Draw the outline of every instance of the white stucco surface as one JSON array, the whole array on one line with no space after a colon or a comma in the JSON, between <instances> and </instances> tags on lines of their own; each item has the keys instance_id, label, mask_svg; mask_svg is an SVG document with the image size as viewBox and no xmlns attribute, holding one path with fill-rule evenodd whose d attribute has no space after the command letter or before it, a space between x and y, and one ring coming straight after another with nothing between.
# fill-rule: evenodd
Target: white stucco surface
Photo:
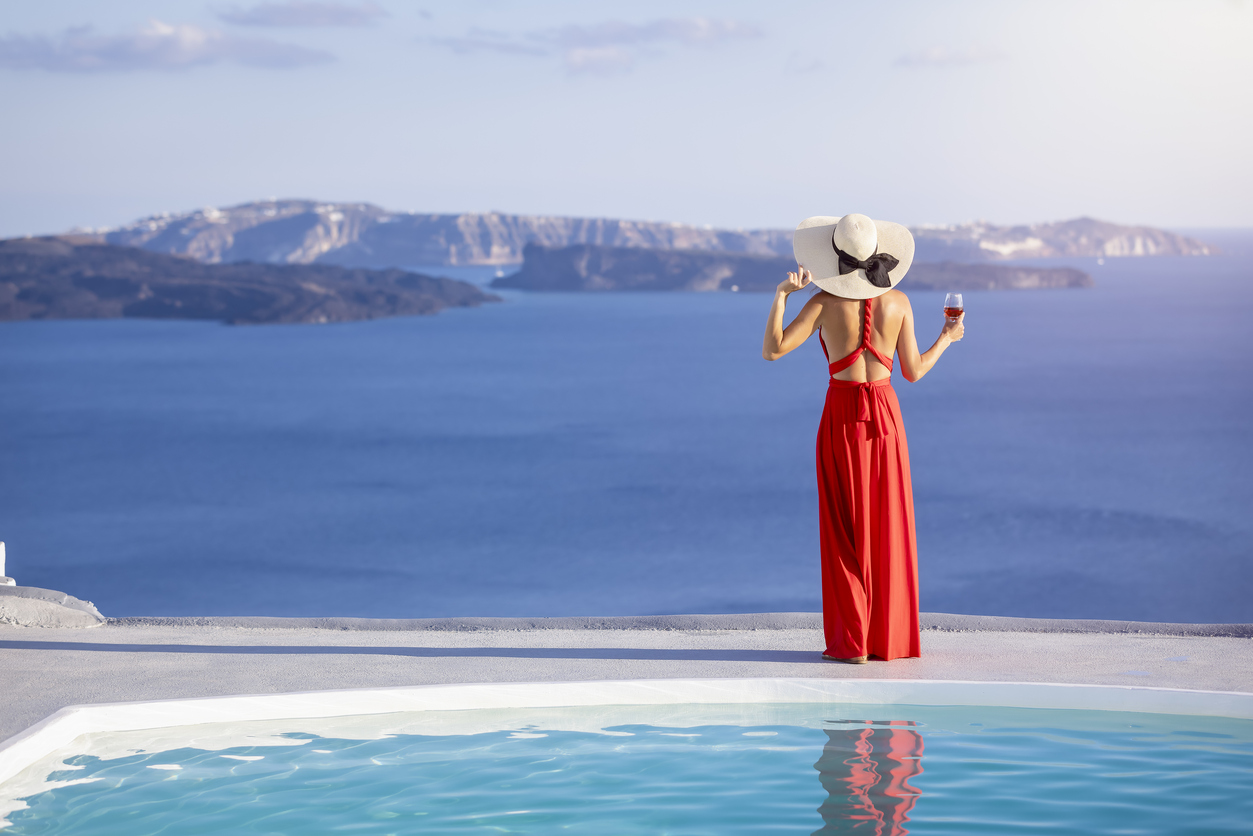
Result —
<instances>
[{"instance_id":1,"label":"white stucco surface","mask_svg":"<svg viewBox=\"0 0 1253 836\"><path fill-rule=\"evenodd\" d=\"M1253 693L1253 638L1202 635L924 630L922 658L854 666L822 661L822 632L813 628L700 629L700 624L727 624L725 618L679 617L687 629L483 629L425 629L387 630L251 627L202 620L197 624L106 624L89 630L0 627L0 674L6 697L0 709L0 742L67 706L132 701L460 683L671 679L784 678L988 681L1123 685ZM758 624L796 624L798 619L760 619Z\"/></svg>"},{"instance_id":2,"label":"white stucco surface","mask_svg":"<svg viewBox=\"0 0 1253 836\"><path fill-rule=\"evenodd\" d=\"M820 622L815 614L759 614L755 615L572 619L448 619L436 621L373 621L358 619L137 619L108 621L92 629L0 626L0 781L13 803L15 785L42 781L39 764L101 731L151 734L142 730L210 722L250 722L282 717L324 717L476 707L816 701L1094 708L1253 718L1253 629L1246 625L1159 625L924 615L923 658L854 666L823 661Z\"/></svg>"}]
</instances>

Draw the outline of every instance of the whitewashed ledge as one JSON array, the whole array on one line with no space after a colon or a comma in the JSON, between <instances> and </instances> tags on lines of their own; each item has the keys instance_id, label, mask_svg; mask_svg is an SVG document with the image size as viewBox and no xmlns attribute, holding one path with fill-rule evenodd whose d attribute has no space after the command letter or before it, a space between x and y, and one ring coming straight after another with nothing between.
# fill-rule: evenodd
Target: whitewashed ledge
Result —
<instances>
[{"instance_id":1,"label":"whitewashed ledge","mask_svg":"<svg viewBox=\"0 0 1253 836\"><path fill-rule=\"evenodd\" d=\"M706 614L591 617L469 617L418 619L386 619L382 618L230 616L218 617L128 617L104 619L107 624L122 626L185 627L232 627L250 629L307 629L347 631L458 632L558 630L708 631L799 630L821 630L822 613L795 613ZM1253 623L1192 624L1188 623L1005 617L938 613L921 613L920 626L923 631L962 632L1091 633L1253 638Z\"/></svg>"},{"instance_id":2,"label":"whitewashed ledge","mask_svg":"<svg viewBox=\"0 0 1253 836\"><path fill-rule=\"evenodd\" d=\"M821 618L817 613L764 613L758 614L551 618L364 619L348 618L109 618L93 629L0 625L1 741L70 705L448 684L712 678L790 678L984 681L1157 687L1209 691L1253 692L1253 624L1204 625L1004 618L924 613L921 658L854 666L822 661Z\"/></svg>"},{"instance_id":3,"label":"whitewashed ledge","mask_svg":"<svg viewBox=\"0 0 1253 836\"><path fill-rule=\"evenodd\" d=\"M1253 719L1253 624L1209 625L1009 618L931 614L922 617L922 657L863 665L823 662L819 613L764 613L760 614L553 618L364 619L346 618L106 618L94 629L0 625L0 751L9 775L96 730L127 731L181 724L482 707L794 701L997 705L1113 709Z\"/></svg>"},{"instance_id":4,"label":"whitewashed ledge","mask_svg":"<svg viewBox=\"0 0 1253 836\"><path fill-rule=\"evenodd\" d=\"M0 625L49 628L66 627L96 627L107 621L92 603L55 590L6 584L0 586Z\"/></svg>"},{"instance_id":5,"label":"whitewashed ledge","mask_svg":"<svg viewBox=\"0 0 1253 836\"><path fill-rule=\"evenodd\" d=\"M0 624L21 627L94 627L106 624L121 627L202 627L285 630L381 631L393 632L453 632L563 630L700 631L821 630L821 614L805 612L775 613L544 617L462 617L411 619L343 617L201 616L105 618L92 603L55 590L11 585L0 587ZM1253 638L1253 624L1241 623L1194 624L1184 623L1009 617L938 613L921 613L920 624L922 631L1137 634Z\"/></svg>"}]
</instances>

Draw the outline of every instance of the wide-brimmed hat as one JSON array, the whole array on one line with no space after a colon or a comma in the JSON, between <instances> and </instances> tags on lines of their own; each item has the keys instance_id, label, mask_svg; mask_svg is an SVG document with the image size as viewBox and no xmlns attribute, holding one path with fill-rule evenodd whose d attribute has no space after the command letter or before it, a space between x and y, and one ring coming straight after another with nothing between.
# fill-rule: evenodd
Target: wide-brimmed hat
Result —
<instances>
[{"instance_id":1,"label":"wide-brimmed hat","mask_svg":"<svg viewBox=\"0 0 1253 836\"><path fill-rule=\"evenodd\" d=\"M873 220L864 215L851 214L840 217L828 216L809 217L800 223L794 233L794 255L798 264L811 272L813 283L823 290L837 296L854 299L874 298L893 288L906 274L912 263L915 247L912 235L906 227L892 222Z\"/></svg>"}]
</instances>

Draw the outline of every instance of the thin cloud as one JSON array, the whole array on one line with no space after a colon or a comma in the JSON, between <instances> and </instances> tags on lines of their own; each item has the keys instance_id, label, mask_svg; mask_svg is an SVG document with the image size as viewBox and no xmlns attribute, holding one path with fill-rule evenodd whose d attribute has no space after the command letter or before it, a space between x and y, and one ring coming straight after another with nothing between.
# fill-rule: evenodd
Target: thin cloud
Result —
<instances>
[{"instance_id":1,"label":"thin cloud","mask_svg":"<svg viewBox=\"0 0 1253 836\"><path fill-rule=\"evenodd\" d=\"M290 2L262 3L246 9L237 6L218 12L218 17L226 23L243 26L278 27L346 27L365 26L389 14L375 2L352 4L325 2L310 2L306 0L290 0Z\"/></svg>"},{"instance_id":2,"label":"thin cloud","mask_svg":"<svg viewBox=\"0 0 1253 836\"><path fill-rule=\"evenodd\" d=\"M572 25L530 32L520 39L504 33L473 29L465 37L432 39L432 43L463 53L482 51L535 56L559 55L568 73L579 74L610 75L630 70L642 54L656 54L657 47L669 44L685 47L717 44L731 40L760 37L761 32L756 26L738 21L704 18L671 18L636 24L615 21L589 26Z\"/></svg>"},{"instance_id":3,"label":"thin cloud","mask_svg":"<svg viewBox=\"0 0 1253 836\"><path fill-rule=\"evenodd\" d=\"M432 38L431 43L451 49L454 53L463 54L484 51L518 55L540 56L549 55L549 50L535 45L518 42L505 33L475 28L470 30L464 38Z\"/></svg>"},{"instance_id":4,"label":"thin cloud","mask_svg":"<svg viewBox=\"0 0 1253 836\"><path fill-rule=\"evenodd\" d=\"M188 24L172 25L153 19L136 33L121 35L96 35L89 26L67 29L58 37L16 35L0 38L0 67L11 69L40 69L52 72L84 73L152 70L177 70L223 62L232 62L248 66L281 69L331 62L335 57L324 51L262 39L238 37Z\"/></svg>"},{"instance_id":5,"label":"thin cloud","mask_svg":"<svg viewBox=\"0 0 1253 836\"><path fill-rule=\"evenodd\" d=\"M897 58L894 65L909 68L956 68L1004 60L1006 56L997 50L986 48L970 48L959 50L954 50L944 47L932 47L904 54Z\"/></svg>"},{"instance_id":6,"label":"thin cloud","mask_svg":"<svg viewBox=\"0 0 1253 836\"><path fill-rule=\"evenodd\" d=\"M629 70L635 64L635 57L632 52L620 46L602 46L600 47L575 47L566 50L563 56L564 63L567 71L578 74L609 75Z\"/></svg>"},{"instance_id":7,"label":"thin cloud","mask_svg":"<svg viewBox=\"0 0 1253 836\"><path fill-rule=\"evenodd\" d=\"M756 26L738 21L703 18L683 18L679 19L661 19L642 24L632 24L614 21L591 26L566 26L533 33L530 37L571 49L593 49L617 46L648 45L669 42L687 45L714 44L729 40L758 37L762 34Z\"/></svg>"}]
</instances>

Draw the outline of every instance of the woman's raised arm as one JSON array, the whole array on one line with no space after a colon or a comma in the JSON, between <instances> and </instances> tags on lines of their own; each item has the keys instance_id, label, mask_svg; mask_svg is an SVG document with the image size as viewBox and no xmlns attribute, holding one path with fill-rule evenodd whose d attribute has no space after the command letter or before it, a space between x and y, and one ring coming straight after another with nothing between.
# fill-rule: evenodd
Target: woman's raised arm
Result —
<instances>
[{"instance_id":1,"label":"woman's raised arm","mask_svg":"<svg viewBox=\"0 0 1253 836\"><path fill-rule=\"evenodd\" d=\"M816 297L811 297L794 320L784 329L783 322L787 296L809 284L812 277L809 270L799 266L797 272L788 272L788 277L778 285L770 311L763 341L762 355L764 359L772 361L790 352L805 342L817 328L820 306Z\"/></svg>"},{"instance_id":2,"label":"woman's raised arm","mask_svg":"<svg viewBox=\"0 0 1253 836\"><path fill-rule=\"evenodd\" d=\"M941 333L930 349L920 355L916 339L912 309L908 299L901 294L904 301L904 316L898 338L897 349L903 376L911 382L915 382L923 377L934 365L940 356L952 342L960 341L964 335L964 313L956 319L947 319Z\"/></svg>"}]
</instances>

